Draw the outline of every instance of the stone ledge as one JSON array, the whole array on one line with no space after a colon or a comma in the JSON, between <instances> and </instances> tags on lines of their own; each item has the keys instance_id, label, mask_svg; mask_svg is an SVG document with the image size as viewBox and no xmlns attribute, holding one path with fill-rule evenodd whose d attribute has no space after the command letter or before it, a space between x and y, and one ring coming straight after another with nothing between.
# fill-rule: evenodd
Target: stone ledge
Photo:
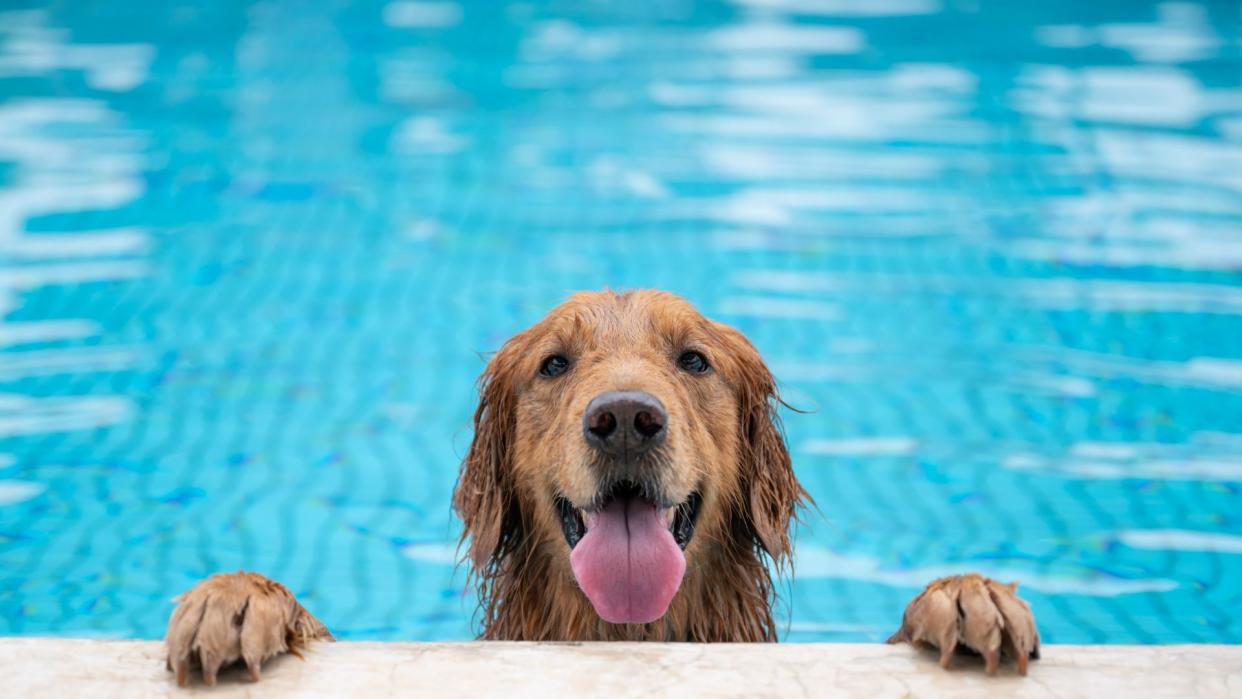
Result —
<instances>
[{"instance_id":1,"label":"stone ledge","mask_svg":"<svg viewBox=\"0 0 1242 699\"><path fill-rule=\"evenodd\" d=\"M1048 646L1025 679L1007 665L997 678L985 677L979 661L961 658L953 671L940 670L933 655L904 646L860 644L642 644L620 643L562 644L510 643L400 643L350 642L317 644L304 661L286 656L267 663L262 683L251 685L237 669L224 673L219 686L178 689L163 666L162 643L151 641L116 641L13 637L0 639L0 679L5 697L180 697L210 695L215 697L562 696L648 697L666 695L725 697L791 696L899 697L904 696L1013 697L1242 697L1242 646Z\"/></svg>"}]
</instances>

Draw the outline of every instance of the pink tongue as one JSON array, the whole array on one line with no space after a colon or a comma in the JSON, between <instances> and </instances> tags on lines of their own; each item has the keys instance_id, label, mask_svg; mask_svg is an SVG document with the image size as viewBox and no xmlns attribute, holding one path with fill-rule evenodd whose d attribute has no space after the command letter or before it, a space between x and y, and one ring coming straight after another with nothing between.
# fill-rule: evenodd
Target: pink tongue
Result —
<instances>
[{"instance_id":1,"label":"pink tongue","mask_svg":"<svg viewBox=\"0 0 1242 699\"><path fill-rule=\"evenodd\" d=\"M600 511L586 515L587 532L571 552L571 566L579 584L601 618L612 623L648 623L663 616L679 586L685 571L685 558L654 504L636 498L628 500L615 500Z\"/></svg>"}]
</instances>

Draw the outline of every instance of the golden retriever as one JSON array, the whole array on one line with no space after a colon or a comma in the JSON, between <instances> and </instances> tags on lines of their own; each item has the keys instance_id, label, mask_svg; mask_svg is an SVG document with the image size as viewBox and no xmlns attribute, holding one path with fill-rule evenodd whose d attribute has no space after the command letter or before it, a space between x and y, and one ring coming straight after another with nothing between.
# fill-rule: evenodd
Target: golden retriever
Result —
<instances>
[{"instance_id":1,"label":"golden retriever","mask_svg":"<svg viewBox=\"0 0 1242 699\"><path fill-rule=\"evenodd\" d=\"M737 330L704 317L686 301L668 292L646 291L579 293L504 344L482 375L473 441L463 463L454 498L480 603L483 639L756 642L776 640L771 572L791 555L790 524L808 496L795 476L780 427L776 382L753 345ZM195 667L211 685L221 665L243 661L256 681L264 659L331 635L283 586L251 572L211 576L183 596L170 621L166 640L169 667L183 686ZM959 645L982 654L993 673L1002 654L1016 659L1021 673L1038 653L1038 638L1028 606L1014 594L1014 588L973 574L936 580L908 606L902 627L890 640L937 646L946 667Z\"/></svg>"}]
</instances>

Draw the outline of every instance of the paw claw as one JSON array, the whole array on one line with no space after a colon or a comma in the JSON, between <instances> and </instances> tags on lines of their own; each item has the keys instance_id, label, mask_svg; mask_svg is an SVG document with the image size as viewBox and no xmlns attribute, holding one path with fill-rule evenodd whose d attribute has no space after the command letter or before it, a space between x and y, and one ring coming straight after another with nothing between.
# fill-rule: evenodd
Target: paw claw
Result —
<instances>
[{"instance_id":1,"label":"paw claw","mask_svg":"<svg viewBox=\"0 0 1242 699\"><path fill-rule=\"evenodd\" d=\"M994 676L998 669L1000 653L996 650L992 650L984 653L985 661L985 672L990 676Z\"/></svg>"},{"instance_id":2,"label":"paw claw","mask_svg":"<svg viewBox=\"0 0 1242 699\"><path fill-rule=\"evenodd\" d=\"M951 645L945 645L940 651L939 665L945 669L949 669L952 664L953 657L955 650L955 646Z\"/></svg>"},{"instance_id":3,"label":"paw claw","mask_svg":"<svg viewBox=\"0 0 1242 699\"><path fill-rule=\"evenodd\" d=\"M223 658L205 653L202 654L202 675L204 683L208 686L215 686L217 680L218 672L223 662Z\"/></svg>"},{"instance_id":4,"label":"paw claw","mask_svg":"<svg viewBox=\"0 0 1242 699\"><path fill-rule=\"evenodd\" d=\"M262 662L282 652L296 652L314 640L332 638L326 627L303 608L284 586L258 574L240 572L211 576L180 597L180 603L171 616L165 642L167 653L166 666L174 671L178 685L188 686L192 668L201 668L203 681L209 686L216 684L219 668L244 661L252 681L260 681Z\"/></svg>"}]
</instances>

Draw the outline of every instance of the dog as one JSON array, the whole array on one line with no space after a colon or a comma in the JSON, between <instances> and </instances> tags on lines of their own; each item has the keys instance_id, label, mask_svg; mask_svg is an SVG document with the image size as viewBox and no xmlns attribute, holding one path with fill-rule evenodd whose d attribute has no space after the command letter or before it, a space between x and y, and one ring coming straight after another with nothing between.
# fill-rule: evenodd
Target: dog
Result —
<instances>
[{"instance_id":1,"label":"dog","mask_svg":"<svg viewBox=\"0 0 1242 699\"><path fill-rule=\"evenodd\" d=\"M580 292L510 340L491 358L482 376L473 439L460 470L453 503L464 525L463 534L485 640L765 642L777 640L772 570L780 571L791 555L790 524L811 499L796 477L780 426L777 384L755 347L736 329L704 317L691 304L670 292ZM221 665L243 662L256 682L265 659L332 636L283 586L253 572L209 577L180 598L166 631L167 665L183 687L195 668L211 686ZM994 673L1002 656L1014 658L1022 675L1039 651L1039 638L1029 606L1008 586L973 573L934 580L906 609L901 628L889 640L939 648L941 665L948 667L957 649L972 650L985 657L988 674Z\"/></svg>"}]
</instances>

